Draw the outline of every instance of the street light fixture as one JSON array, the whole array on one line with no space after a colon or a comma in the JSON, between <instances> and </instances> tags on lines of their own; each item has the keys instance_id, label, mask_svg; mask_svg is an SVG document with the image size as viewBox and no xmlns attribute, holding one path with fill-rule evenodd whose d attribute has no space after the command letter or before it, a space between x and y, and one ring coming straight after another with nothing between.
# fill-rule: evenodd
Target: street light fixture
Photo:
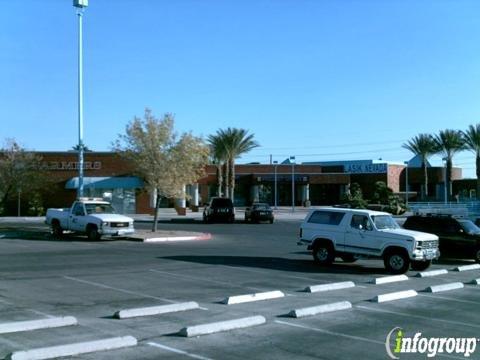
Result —
<instances>
[{"instance_id":1,"label":"street light fixture","mask_svg":"<svg viewBox=\"0 0 480 360\"><path fill-rule=\"evenodd\" d=\"M274 208L276 211L277 207L277 169L278 161L273 161L274 167Z\"/></svg>"},{"instance_id":2,"label":"street light fixture","mask_svg":"<svg viewBox=\"0 0 480 360\"><path fill-rule=\"evenodd\" d=\"M290 161L292 165L292 212L296 211L295 210L295 185L294 170L295 160L295 156L290 156Z\"/></svg>"},{"instance_id":3,"label":"street light fixture","mask_svg":"<svg viewBox=\"0 0 480 360\"><path fill-rule=\"evenodd\" d=\"M409 190L408 173L408 167L409 161L404 161L406 174L405 192L405 204L408 209L408 200Z\"/></svg>"},{"instance_id":4,"label":"street light fixture","mask_svg":"<svg viewBox=\"0 0 480 360\"><path fill-rule=\"evenodd\" d=\"M83 196L84 188L84 173L83 169L84 161L83 127L83 11L88 5L88 0L73 0L73 6L77 8L78 22L78 132L79 136L78 145L79 156L78 154L79 181L77 194L78 198Z\"/></svg>"}]
</instances>

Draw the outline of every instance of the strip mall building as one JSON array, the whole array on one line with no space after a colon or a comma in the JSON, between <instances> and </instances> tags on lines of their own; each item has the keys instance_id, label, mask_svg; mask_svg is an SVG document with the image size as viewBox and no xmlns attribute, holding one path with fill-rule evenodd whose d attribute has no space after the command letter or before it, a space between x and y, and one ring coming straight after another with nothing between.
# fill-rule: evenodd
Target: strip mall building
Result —
<instances>
[{"instance_id":1,"label":"strip mall building","mask_svg":"<svg viewBox=\"0 0 480 360\"><path fill-rule=\"evenodd\" d=\"M294 197L296 206L302 206L308 203L312 205L329 205L338 204L351 183L358 183L361 187L365 197L369 198L373 192L375 182L382 181L396 193L405 194L407 172L409 196L413 201L420 192L423 176L423 170L410 164L407 171L405 165L377 163L370 160L356 161L327 162L294 164L236 164L235 205L241 206L257 201L267 202L273 205L277 193L277 206L290 206L292 202L292 178L294 185ZM134 165L113 152L86 152L84 162L84 190L86 196L102 197L112 202L120 213L152 213L154 204L152 195L146 190L142 179L134 175ZM66 207L76 198L78 185L78 157L76 152L37 152L42 159L43 167L48 173L53 184L49 191L49 196L44 199L44 207ZM186 205L203 204L217 193L217 169L213 164L206 167L206 176L198 181L198 184L187 184L186 189L191 196ZM444 169L440 167L429 167L429 193L433 200L442 200L444 195ZM462 178L461 169L453 168L453 178L458 180ZM173 206L173 202L165 200L162 206ZM472 193L465 193L466 197Z\"/></svg>"}]
</instances>

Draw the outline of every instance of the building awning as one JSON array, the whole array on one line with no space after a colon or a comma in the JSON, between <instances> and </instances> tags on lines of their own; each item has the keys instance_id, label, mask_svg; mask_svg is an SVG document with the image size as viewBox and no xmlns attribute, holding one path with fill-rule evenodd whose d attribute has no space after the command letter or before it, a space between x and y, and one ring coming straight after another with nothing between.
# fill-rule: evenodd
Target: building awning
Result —
<instances>
[{"instance_id":1,"label":"building awning","mask_svg":"<svg viewBox=\"0 0 480 360\"><path fill-rule=\"evenodd\" d=\"M135 188L143 188L144 185L142 180L137 177L83 177L84 188L87 189L91 188L106 189L111 189L126 188L130 189ZM79 183L79 177L73 177L66 182L65 189L78 189Z\"/></svg>"}]
</instances>

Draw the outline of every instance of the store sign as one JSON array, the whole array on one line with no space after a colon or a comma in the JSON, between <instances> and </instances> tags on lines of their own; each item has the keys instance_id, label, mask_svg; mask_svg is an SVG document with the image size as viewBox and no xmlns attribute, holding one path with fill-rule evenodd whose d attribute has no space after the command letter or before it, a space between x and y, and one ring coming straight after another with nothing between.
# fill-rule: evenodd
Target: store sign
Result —
<instances>
[{"instance_id":1,"label":"store sign","mask_svg":"<svg viewBox=\"0 0 480 360\"><path fill-rule=\"evenodd\" d=\"M51 161L42 163L42 169L47 170L67 171L74 170L78 170L80 167L78 162L64 161ZM91 162L92 161L87 161L83 163L83 170L100 170L103 164L99 161Z\"/></svg>"},{"instance_id":2,"label":"store sign","mask_svg":"<svg viewBox=\"0 0 480 360\"><path fill-rule=\"evenodd\" d=\"M350 164L345 166L345 173L353 174L370 173L387 173L388 169L388 165L385 163L371 164L373 163L362 163L358 164Z\"/></svg>"}]
</instances>

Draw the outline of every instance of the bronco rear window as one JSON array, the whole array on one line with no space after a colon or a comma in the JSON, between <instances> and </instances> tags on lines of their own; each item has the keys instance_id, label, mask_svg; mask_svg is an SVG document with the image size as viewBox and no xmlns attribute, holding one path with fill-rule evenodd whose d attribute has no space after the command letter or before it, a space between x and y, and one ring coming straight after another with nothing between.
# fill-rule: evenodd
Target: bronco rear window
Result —
<instances>
[{"instance_id":1,"label":"bronco rear window","mask_svg":"<svg viewBox=\"0 0 480 360\"><path fill-rule=\"evenodd\" d=\"M309 223L311 223L329 225L339 225L343 218L345 214L345 213L341 212L327 211L315 211L310 217L308 220Z\"/></svg>"}]
</instances>

